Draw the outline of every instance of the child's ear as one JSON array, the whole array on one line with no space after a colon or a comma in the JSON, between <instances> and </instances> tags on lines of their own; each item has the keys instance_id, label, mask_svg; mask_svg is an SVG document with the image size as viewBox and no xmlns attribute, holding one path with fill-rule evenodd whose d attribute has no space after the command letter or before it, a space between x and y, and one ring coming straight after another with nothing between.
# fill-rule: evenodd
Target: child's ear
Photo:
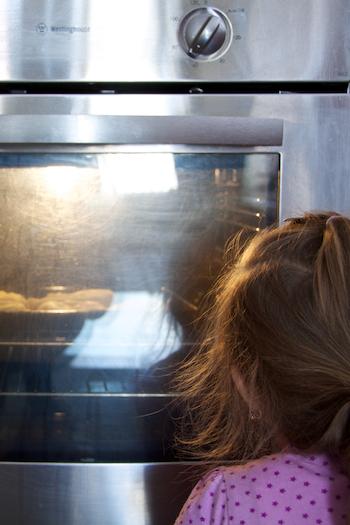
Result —
<instances>
[{"instance_id":1,"label":"child's ear","mask_svg":"<svg viewBox=\"0 0 350 525\"><path fill-rule=\"evenodd\" d=\"M245 384L240 374L239 373L236 369L232 368L231 373L232 379L239 393L248 406L250 406L250 402L251 402L249 394Z\"/></svg>"}]
</instances>

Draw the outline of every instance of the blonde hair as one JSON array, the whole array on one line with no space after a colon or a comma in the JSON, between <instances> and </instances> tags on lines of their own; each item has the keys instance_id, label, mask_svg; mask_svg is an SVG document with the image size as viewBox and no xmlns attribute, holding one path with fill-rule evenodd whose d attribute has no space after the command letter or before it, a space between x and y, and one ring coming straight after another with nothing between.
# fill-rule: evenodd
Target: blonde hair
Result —
<instances>
[{"instance_id":1,"label":"blonde hair","mask_svg":"<svg viewBox=\"0 0 350 525\"><path fill-rule=\"evenodd\" d=\"M182 365L175 383L186 408L177 442L199 458L217 461L227 460L243 462L281 449L281 436L292 446L300 450L310 450L338 454L347 462L350 445L350 220L333 212L326 212L287 220L282 226L266 229L252 239L237 256L238 239L229 247L228 256L235 261L227 263L225 273L214 290L215 298L203 344L197 353ZM232 369L239 375L249 395L249 403L242 398L232 378ZM261 417L252 418L251 413L257 406Z\"/></svg>"}]
</instances>

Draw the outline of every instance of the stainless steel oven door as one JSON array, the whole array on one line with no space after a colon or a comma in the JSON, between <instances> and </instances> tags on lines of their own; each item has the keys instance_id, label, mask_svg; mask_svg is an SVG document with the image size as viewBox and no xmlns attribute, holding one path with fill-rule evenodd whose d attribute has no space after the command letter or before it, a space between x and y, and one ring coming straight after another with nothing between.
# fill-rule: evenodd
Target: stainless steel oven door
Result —
<instances>
[{"instance_id":1,"label":"stainless steel oven door","mask_svg":"<svg viewBox=\"0 0 350 525\"><path fill-rule=\"evenodd\" d=\"M1 419L0 432L0 502L4 523L58 523L171 525L193 481L185 463L174 462L167 443L168 455L162 455L160 434L169 432L169 419L162 418L173 395L167 384L161 386L142 364L166 347L169 355L185 332L186 320L191 318L212 275L196 270L184 289L180 287L189 268L193 268L198 245L214 256L242 222L253 232L264 225L307 210L326 209L348 212L349 183L346 172L350 157L347 144L350 104L348 95L318 95L194 96L9 96L0 97L0 139L1 231L3 248L0 304L3 318L0 339L2 367L0 382ZM164 339L159 345L160 310L167 306L182 328L179 333L167 324ZM112 373L116 347L122 374ZM184 342L195 342L192 332ZM129 334L140 336L130 344ZM148 370L156 370L156 358Z\"/></svg>"}]
</instances>

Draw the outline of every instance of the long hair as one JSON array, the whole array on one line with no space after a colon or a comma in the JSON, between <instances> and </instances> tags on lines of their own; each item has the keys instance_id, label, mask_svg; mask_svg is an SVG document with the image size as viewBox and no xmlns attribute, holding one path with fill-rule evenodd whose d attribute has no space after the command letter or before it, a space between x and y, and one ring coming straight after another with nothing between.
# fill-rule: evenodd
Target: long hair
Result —
<instances>
[{"instance_id":1,"label":"long hair","mask_svg":"<svg viewBox=\"0 0 350 525\"><path fill-rule=\"evenodd\" d=\"M177 441L197 458L216 461L228 460L242 462L281 450L281 439L297 449L332 453L340 456L347 465L350 446L350 219L331 212L317 214L306 213L302 218L289 219L282 226L266 229L252 239L237 256L237 238L229 248L226 269L214 291L214 305L209 315L208 328L199 351L182 365L176 380L176 386L186 407ZM249 400L244 400L232 377L232 371L240 377L249 395ZM260 417L251 417L256 410Z\"/></svg>"}]
</instances>

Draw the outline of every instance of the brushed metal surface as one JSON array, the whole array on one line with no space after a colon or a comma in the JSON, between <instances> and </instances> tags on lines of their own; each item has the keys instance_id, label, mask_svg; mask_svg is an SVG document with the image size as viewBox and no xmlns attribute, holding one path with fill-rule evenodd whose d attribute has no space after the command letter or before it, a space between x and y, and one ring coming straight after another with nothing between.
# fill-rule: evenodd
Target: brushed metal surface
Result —
<instances>
[{"instance_id":1,"label":"brushed metal surface","mask_svg":"<svg viewBox=\"0 0 350 525\"><path fill-rule=\"evenodd\" d=\"M206 0L135 0L131 3L109 0L2 0L0 8L0 81L139 81L171 80L245 81L348 80L350 76L350 35L348 29L350 22L350 6L348 0L293 0L215 0L211 2ZM186 55L179 42L178 34L181 19L194 8L208 6L217 8L227 16L233 28L232 42L225 55L208 62L198 61Z\"/></svg>"},{"instance_id":2,"label":"brushed metal surface","mask_svg":"<svg viewBox=\"0 0 350 525\"><path fill-rule=\"evenodd\" d=\"M81 115L73 116L61 115L58 119L56 115L36 115L36 126L33 127L32 115L2 115L1 120L4 129L12 129L12 133L2 137L2 143L11 143L22 142L23 134L30 136L29 142L34 143L67 142L67 140L75 142L111 142L121 144L204 144L246 146L277 146L282 144L283 128L283 120L275 119L259 119L239 117L189 116L105 116ZM66 137L69 129L72 138ZM95 136L98 131L99 137ZM15 131L19 132L18 136Z\"/></svg>"},{"instance_id":3,"label":"brushed metal surface","mask_svg":"<svg viewBox=\"0 0 350 525\"><path fill-rule=\"evenodd\" d=\"M195 473L196 469L185 464L71 464L0 463L0 516L2 525L83 525L173 525L179 511L198 477Z\"/></svg>"},{"instance_id":4,"label":"brushed metal surface","mask_svg":"<svg viewBox=\"0 0 350 525\"><path fill-rule=\"evenodd\" d=\"M118 123L124 125L126 136L131 134L126 117L186 116L191 117L214 117L213 122L221 121L217 117L252 119L276 119L283 122L283 146L262 146L239 148L213 147L212 142L215 130L208 129L207 139L204 131L201 137L201 146L189 144L177 132L176 141L182 141L172 145L124 145L124 150L173 151L223 151L267 151L280 152L282 156L280 188L280 219L309 210L330 209L349 213L350 183L347 174L350 163L350 151L348 147L350 136L350 95L304 95L286 94L282 95L230 95L124 96L4 96L0 97L0 151L27 150L35 146L36 151L43 150L48 146L54 147L59 151L85 150L91 151L103 146L104 151L115 150L121 142L122 130L118 128ZM155 133L153 129L142 125L138 131L138 142L148 143L147 135ZM168 142L172 136L169 129ZM131 118L130 123L136 122Z\"/></svg>"}]
</instances>

